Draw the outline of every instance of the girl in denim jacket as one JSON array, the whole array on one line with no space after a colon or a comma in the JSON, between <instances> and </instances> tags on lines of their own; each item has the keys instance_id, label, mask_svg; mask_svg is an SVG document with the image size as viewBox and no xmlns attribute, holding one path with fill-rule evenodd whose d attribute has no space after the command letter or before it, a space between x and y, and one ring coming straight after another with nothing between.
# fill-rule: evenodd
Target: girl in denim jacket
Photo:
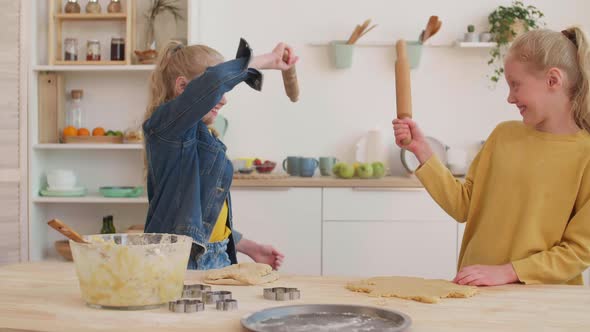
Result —
<instances>
[{"instance_id":1,"label":"girl in denim jacket","mask_svg":"<svg viewBox=\"0 0 590 332\"><path fill-rule=\"evenodd\" d=\"M280 43L269 53L254 57L247 43L241 39L236 59L225 62L220 53L204 45L183 46L179 43L171 42L162 52L150 80L150 100L143 125L145 140L145 150L149 206L145 228L145 232L182 234L192 237L194 242L202 244L208 249L205 253L197 252L198 246L193 246L188 265L189 269L208 269L219 268L237 263L236 251L244 253L257 262L269 264L276 269L281 265L284 256L270 245L262 245L244 238L233 227L232 221L230 189L234 169L226 154L226 147L208 128L214 121L219 111L227 102L226 93L242 81L260 92L262 84L262 75L258 70L271 69L286 70L292 67L298 59L287 45ZM288 61L284 62L281 57L286 50L290 55Z\"/></svg>"}]
</instances>

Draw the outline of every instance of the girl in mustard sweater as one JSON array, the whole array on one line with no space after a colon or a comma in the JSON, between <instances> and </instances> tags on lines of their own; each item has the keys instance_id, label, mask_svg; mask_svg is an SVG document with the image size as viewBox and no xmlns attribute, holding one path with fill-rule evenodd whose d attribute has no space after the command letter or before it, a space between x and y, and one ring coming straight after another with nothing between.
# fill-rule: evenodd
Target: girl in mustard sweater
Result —
<instances>
[{"instance_id":1,"label":"girl in mustard sweater","mask_svg":"<svg viewBox=\"0 0 590 332\"><path fill-rule=\"evenodd\" d=\"M583 284L581 273L590 266L590 154L589 59L587 39L579 28L570 28L561 32L546 30L534 30L521 35L513 43L505 60L505 74L509 89L508 102L516 106L524 120L501 123L496 127L471 165L464 183L457 181L433 153L418 126L410 119L394 120L393 124L397 145L414 153L421 163L416 175L436 202L457 221L466 223L455 282L464 285L490 286L521 282L527 284ZM401 142L408 137L413 138L409 145L403 146Z\"/></svg>"}]
</instances>

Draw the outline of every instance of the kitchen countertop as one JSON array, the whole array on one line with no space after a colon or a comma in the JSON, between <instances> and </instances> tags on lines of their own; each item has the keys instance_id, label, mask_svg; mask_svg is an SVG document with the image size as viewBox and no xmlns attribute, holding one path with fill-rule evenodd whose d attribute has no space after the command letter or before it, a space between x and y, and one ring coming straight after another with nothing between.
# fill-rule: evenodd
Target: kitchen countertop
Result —
<instances>
[{"instance_id":1,"label":"kitchen countertop","mask_svg":"<svg viewBox=\"0 0 590 332\"><path fill-rule=\"evenodd\" d=\"M426 304L400 299L379 299L346 290L343 286L352 278L284 276L277 282L263 286L214 286L213 290L230 290L239 304L239 310L232 312L218 312L207 305L205 312L186 314L171 313L165 308L143 311L120 311L93 309L86 306L81 298L73 263L63 262L43 262L0 267L0 330L19 331L94 331L101 330L152 331L242 331L240 320L244 315L272 306L308 303L329 303L366 305L401 311L409 315L413 321L410 331L416 332L423 331L588 331L590 324L590 289L580 286L520 285L480 288L480 294L468 299L445 299L439 304ZM302 300L287 302L275 302L262 299L262 288L271 286L298 287L302 293ZM199 282L202 274L197 271L188 271L187 282L192 283Z\"/></svg>"},{"instance_id":2,"label":"kitchen countertop","mask_svg":"<svg viewBox=\"0 0 590 332\"><path fill-rule=\"evenodd\" d=\"M338 187L381 188L390 188L394 189L401 188L424 188L416 177L399 177L389 176L378 179L362 179L358 178L348 179L342 179L329 176L305 177L296 177L290 176L284 178L262 179L234 179L232 183L232 188L237 187L316 187L320 188L325 187Z\"/></svg>"}]
</instances>

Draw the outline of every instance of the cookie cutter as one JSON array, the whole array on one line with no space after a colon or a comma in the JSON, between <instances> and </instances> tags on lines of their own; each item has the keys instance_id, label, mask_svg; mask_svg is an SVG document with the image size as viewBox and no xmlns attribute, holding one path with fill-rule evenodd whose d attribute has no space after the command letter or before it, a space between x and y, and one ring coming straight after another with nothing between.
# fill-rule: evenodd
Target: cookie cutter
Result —
<instances>
[{"instance_id":1,"label":"cookie cutter","mask_svg":"<svg viewBox=\"0 0 590 332\"><path fill-rule=\"evenodd\" d=\"M194 299L183 299L175 301L169 302L169 310L176 313L190 313L204 311L205 309L204 304L202 301Z\"/></svg>"},{"instance_id":2,"label":"cookie cutter","mask_svg":"<svg viewBox=\"0 0 590 332\"><path fill-rule=\"evenodd\" d=\"M226 300L221 300L216 302L216 306L217 310L226 311L230 311L237 310L238 308L238 304L237 300L233 299L224 299Z\"/></svg>"},{"instance_id":3,"label":"cookie cutter","mask_svg":"<svg viewBox=\"0 0 590 332\"><path fill-rule=\"evenodd\" d=\"M298 300L301 296L300 290L296 288L278 287L274 287L272 288L265 288L263 292L264 298L268 300L281 301Z\"/></svg>"},{"instance_id":4,"label":"cookie cutter","mask_svg":"<svg viewBox=\"0 0 590 332\"><path fill-rule=\"evenodd\" d=\"M202 293L207 291L211 291L211 286L207 285L197 284L192 284L188 285L184 285L182 295L183 298L200 298L202 297Z\"/></svg>"},{"instance_id":5,"label":"cookie cutter","mask_svg":"<svg viewBox=\"0 0 590 332\"><path fill-rule=\"evenodd\" d=\"M202 299L205 304L215 304L219 301L228 300L232 299L232 293L228 291L207 291L202 293Z\"/></svg>"}]
</instances>

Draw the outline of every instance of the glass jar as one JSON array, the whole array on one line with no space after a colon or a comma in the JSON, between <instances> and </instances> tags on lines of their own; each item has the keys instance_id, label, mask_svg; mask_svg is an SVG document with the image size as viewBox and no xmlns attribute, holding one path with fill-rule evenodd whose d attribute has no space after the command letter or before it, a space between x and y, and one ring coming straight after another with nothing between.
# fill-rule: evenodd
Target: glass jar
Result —
<instances>
[{"instance_id":1,"label":"glass jar","mask_svg":"<svg viewBox=\"0 0 590 332\"><path fill-rule=\"evenodd\" d=\"M122 10L122 8L120 0L111 0L107 8L107 12L110 13L120 13Z\"/></svg>"},{"instance_id":2,"label":"glass jar","mask_svg":"<svg viewBox=\"0 0 590 332\"><path fill-rule=\"evenodd\" d=\"M69 108L66 112L66 126L72 126L76 128L83 128L83 118L81 105L81 101L83 94L83 90L71 90L71 104Z\"/></svg>"},{"instance_id":3,"label":"glass jar","mask_svg":"<svg viewBox=\"0 0 590 332\"><path fill-rule=\"evenodd\" d=\"M110 60L113 61L124 61L125 59L125 38L114 37L111 39L110 56Z\"/></svg>"},{"instance_id":4,"label":"glass jar","mask_svg":"<svg viewBox=\"0 0 590 332\"><path fill-rule=\"evenodd\" d=\"M68 0L64 10L65 13L79 13L81 12L81 8L79 4L78 5L78 0Z\"/></svg>"},{"instance_id":5,"label":"glass jar","mask_svg":"<svg viewBox=\"0 0 590 332\"><path fill-rule=\"evenodd\" d=\"M88 40L87 43L86 61L100 61L101 59L101 49L100 42L97 40Z\"/></svg>"},{"instance_id":6,"label":"glass jar","mask_svg":"<svg viewBox=\"0 0 590 332\"><path fill-rule=\"evenodd\" d=\"M98 0L89 0L85 8L87 13L92 14L99 14L101 11L101 6Z\"/></svg>"},{"instance_id":7,"label":"glass jar","mask_svg":"<svg viewBox=\"0 0 590 332\"><path fill-rule=\"evenodd\" d=\"M67 61L77 61L78 59L78 40L75 38L66 38L64 42L64 60Z\"/></svg>"}]
</instances>

